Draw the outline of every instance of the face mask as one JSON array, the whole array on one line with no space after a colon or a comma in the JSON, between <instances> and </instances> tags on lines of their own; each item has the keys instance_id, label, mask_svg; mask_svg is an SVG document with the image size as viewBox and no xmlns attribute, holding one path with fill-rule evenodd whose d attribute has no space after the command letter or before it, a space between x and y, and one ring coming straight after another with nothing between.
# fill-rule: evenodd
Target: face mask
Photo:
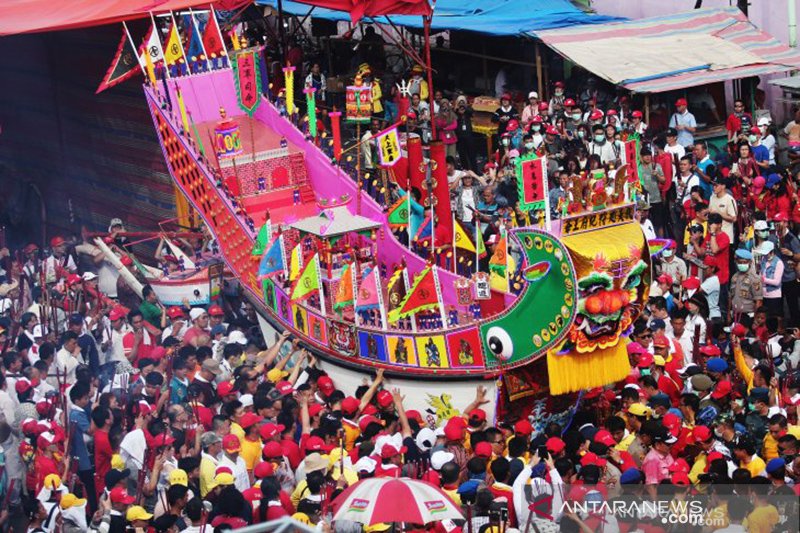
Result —
<instances>
[{"instance_id":1,"label":"face mask","mask_svg":"<svg viewBox=\"0 0 800 533\"><path fill-rule=\"evenodd\" d=\"M532 126L531 130L532 129L535 132L539 132L541 128L541 126Z\"/></svg>"},{"instance_id":2,"label":"face mask","mask_svg":"<svg viewBox=\"0 0 800 533\"><path fill-rule=\"evenodd\" d=\"M640 375L642 376L646 376L651 375L651 369L649 368L644 368L640 370Z\"/></svg>"},{"instance_id":3,"label":"face mask","mask_svg":"<svg viewBox=\"0 0 800 533\"><path fill-rule=\"evenodd\" d=\"M757 140L757 138L755 135L752 135L748 136L748 139L751 144L755 144Z\"/></svg>"},{"instance_id":4,"label":"face mask","mask_svg":"<svg viewBox=\"0 0 800 533\"><path fill-rule=\"evenodd\" d=\"M672 250L665 250L662 252L662 256L666 258L672 257L674 253Z\"/></svg>"},{"instance_id":5,"label":"face mask","mask_svg":"<svg viewBox=\"0 0 800 533\"><path fill-rule=\"evenodd\" d=\"M768 230L760 230L756 232L759 237L762 238L767 238L769 234Z\"/></svg>"},{"instance_id":6,"label":"face mask","mask_svg":"<svg viewBox=\"0 0 800 533\"><path fill-rule=\"evenodd\" d=\"M615 128L617 132L620 132L622 128L621 129L621 125L617 124L616 126L615 124Z\"/></svg>"},{"instance_id":7,"label":"face mask","mask_svg":"<svg viewBox=\"0 0 800 533\"><path fill-rule=\"evenodd\" d=\"M581 115L580 113L576 113L572 115L572 119L577 122L581 120Z\"/></svg>"},{"instance_id":8,"label":"face mask","mask_svg":"<svg viewBox=\"0 0 800 533\"><path fill-rule=\"evenodd\" d=\"M510 141L508 140L510 139L502 139L502 143L504 146L508 146Z\"/></svg>"},{"instance_id":9,"label":"face mask","mask_svg":"<svg viewBox=\"0 0 800 533\"><path fill-rule=\"evenodd\" d=\"M585 132L581 130L577 132L577 135L579 139L583 139L585 136Z\"/></svg>"},{"instance_id":10,"label":"face mask","mask_svg":"<svg viewBox=\"0 0 800 533\"><path fill-rule=\"evenodd\" d=\"M534 144L533 142L528 142L530 143L525 143L525 145L526 149L531 150L533 150L535 145Z\"/></svg>"},{"instance_id":11,"label":"face mask","mask_svg":"<svg viewBox=\"0 0 800 533\"><path fill-rule=\"evenodd\" d=\"M739 272L747 272L749 269L749 264L745 264L737 263L736 265Z\"/></svg>"},{"instance_id":12,"label":"face mask","mask_svg":"<svg viewBox=\"0 0 800 533\"><path fill-rule=\"evenodd\" d=\"M559 97L563 95L563 90L559 89L556 89L555 92L555 96Z\"/></svg>"},{"instance_id":13,"label":"face mask","mask_svg":"<svg viewBox=\"0 0 800 533\"><path fill-rule=\"evenodd\" d=\"M718 429L715 428L714 431L715 436L718 438L722 438L723 436L723 432Z\"/></svg>"},{"instance_id":14,"label":"face mask","mask_svg":"<svg viewBox=\"0 0 800 533\"><path fill-rule=\"evenodd\" d=\"M748 409L751 411L755 411L755 409L756 409L754 404L748 402Z\"/></svg>"},{"instance_id":15,"label":"face mask","mask_svg":"<svg viewBox=\"0 0 800 533\"><path fill-rule=\"evenodd\" d=\"M595 135L594 138L595 142L601 143L601 142L605 141L606 138L604 134L598 134L600 135Z\"/></svg>"}]
</instances>

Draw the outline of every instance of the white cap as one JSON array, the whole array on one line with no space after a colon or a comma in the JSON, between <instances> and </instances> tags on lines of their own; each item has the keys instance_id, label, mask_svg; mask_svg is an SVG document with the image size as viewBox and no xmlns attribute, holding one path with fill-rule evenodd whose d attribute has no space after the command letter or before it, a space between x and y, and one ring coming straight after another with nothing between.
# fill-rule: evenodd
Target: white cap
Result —
<instances>
[{"instance_id":1,"label":"white cap","mask_svg":"<svg viewBox=\"0 0 800 533\"><path fill-rule=\"evenodd\" d=\"M769 240L765 240L754 250L757 254L762 255L766 255L770 253L774 250L775 246L773 242Z\"/></svg>"},{"instance_id":2,"label":"white cap","mask_svg":"<svg viewBox=\"0 0 800 533\"><path fill-rule=\"evenodd\" d=\"M357 472L362 472L373 473L376 467L377 463L375 460L367 456L363 456L353 465L353 469Z\"/></svg>"},{"instance_id":3,"label":"white cap","mask_svg":"<svg viewBox=\"0 0 800 533\"><path fill-rule=\"evenodd\" d=\"M193 321L197 319L205 314L208 314L206 310L202 308L192 308L190 312L190 319Z\"/></svg>"},{"instance_id":4,"label":"white cap","mask_svg":"<svg viewBox=\"0 0 800 533\"><path fill-rule=\"evenodd\" d=\"M440 450L435 452L431 456L431 467L435 470L439 470L447 463L452 461L455 457L453 453L444 451L445 450Z\"/></svg>"},{"instance_id":5,"label":"white cap","mask_svg":"<svg viewBox=\"0 0 800 533\"><path fill-rule=\"evenodd\" d=\"M82 276L82 280L85 281L90 281L95 279L99 276L91 272L85 272Z\"/></svg>"},{"instance_id":6,"label":"white cap","mask_svg":"<svg viewBox=\"0 0 800 533\"><path fill-rule=\"evenodd\" d=\"M253 395L251 394L245 394L239 397L239 399L242 405L242 407L246 407L254 405L253 404Z\"/></svg>"},{"instance_id":7,"label":"white cap","mask_svg":"<svg viewBox=\"0 0 800 533\"><path fill-rule=\"evenodd\" d=\"M247 345L247 339L244 333L238 330L234 330L228 335L227 340L228 343L236 343L244 346Z\"/></svg>"},{"instance_id":8,"label":"white cap","mask_svg":"<svg viewBox=\"0 0 800 533\"><path fill-rule=\"evenodd\" d=\"M426 451L430 450L435 443L437 437L434 431L427 427L423 427L418 433L415 440L417 447L422 451Z\"/></svg>"},{"instance_id":9,"label":"white cap","mask_svg":"<svg viewBox=\"0 0 800 533\"><path fill-rule=\"evenodd\" d=\"M767 126L771 124L771 120L768 116L764 116L760 118L759 118L757 122L757 126Z\"/></svg>"},{"instance_id":10,"label":"white cap","mask_svg":"<svg viewBox=\"0 0 800 533\"><path fill-rule=\"evenodd\" d=\"M528 99L533 98L539 98L538 93L535 91L531 91L528 95Z\"/></svg>"},{"instance_id":11,"label":"white cap","mask_svg":"<svg viewBox=\"0 0 800 533\"><path fill-rule=\"evenodd\" d=\"M759 220L754 222L754 230L759 231L767 230L768 229L768 225L766 221L764 220Z\"/></svg>"}]
</instances>

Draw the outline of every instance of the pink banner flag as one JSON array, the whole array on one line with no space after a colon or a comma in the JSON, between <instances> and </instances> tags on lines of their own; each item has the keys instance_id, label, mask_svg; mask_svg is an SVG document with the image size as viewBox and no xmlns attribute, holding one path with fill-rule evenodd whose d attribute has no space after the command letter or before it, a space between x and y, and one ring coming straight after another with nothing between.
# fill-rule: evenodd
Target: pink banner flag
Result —
<instances>
[{"instance_id":1,"label":"pink banner flag","mask_svg":"<svg viewBox=\"0 0 800 533\"><path fill-rule=\"evenodd\" d=\"M357 292L355 310L357 311L373 309L380 307L380 303L379 286L377 280L377 268L372 268L363 278Z\"/></svg>"}]
</instances>

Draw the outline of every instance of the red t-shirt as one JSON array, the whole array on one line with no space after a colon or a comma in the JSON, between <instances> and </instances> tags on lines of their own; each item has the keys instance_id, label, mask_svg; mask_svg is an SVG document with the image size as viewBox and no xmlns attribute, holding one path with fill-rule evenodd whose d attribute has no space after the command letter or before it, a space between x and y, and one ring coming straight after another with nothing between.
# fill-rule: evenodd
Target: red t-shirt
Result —
<instances>
[{"instance_id":1,"label":"red t-shirt","mask_svg":"<svg viewBox=\"0 0 800 533\"><path fill-rule=\"evenodd\" d=\"M96 474L95 481L95 487L99 495L105 489L105 475L111 470L111 460L113 453L108 436L108 432L98 429L94 435L94 450Z\"/></svg>"},{"instance_id":2,"label":"red t-shirt","mask_svg":"<svg viewBox=\"0 0 800 533\"><path fill-rule=\"evenodd\" d=\"M716 265L719 270L718 276L721 285L728 283L730 276L729 270L730 240L726 233L720 230L713 238L709 233L702 242L702 247L707 250L710 249L708 245L709 239L714 238L720 251L713 255Z\"/></svg>"},{"instance_id":3,"label":"red t-shirt","mask_svg":"<svg viewBox=\"0 0 800 533\"><path fill-rule=\"evenodd\" d=\"M295 442L289 439L285 439L280 441L283 453L293 470L296 470L303 458L300 448Z\"/></svg>"},{"instance_id":4,"label":"red t-shirt","mask_svg":"<svg viewBox=\"0 0 800 533\"><path fill-rule=\"evenodd\" d=\"M142 339L138 347L136 359L130 362L134 367L140 359L147 358L152 350L156 346L156 342L153 336L146 330L142 330ZM131 331L124 335L123 340L123 346L125 357L128 358L133 349L134 343L134 333Z\"/></svg>"},{"instance_id":5,"label":"red t-shirt","mask_svg":"<svg viewBox=\"0 0 800 533\"><path fill-rule=\"evenodd\" d=\"M36 486L35 490L37 495L43 486L45 477L51 474L61 475L58 468L58 463L52 458L39 454L38 453L34 460L34 464L36 475Z\"/></svg>"}]
</instances>

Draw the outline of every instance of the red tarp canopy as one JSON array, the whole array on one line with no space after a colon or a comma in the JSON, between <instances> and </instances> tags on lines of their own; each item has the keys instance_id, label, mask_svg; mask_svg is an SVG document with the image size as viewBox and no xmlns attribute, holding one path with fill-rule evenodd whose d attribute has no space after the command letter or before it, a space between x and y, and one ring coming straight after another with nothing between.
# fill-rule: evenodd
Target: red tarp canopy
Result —
<instances>
[{"instance_id":1,"label":"red tarp canopy","mask_svg":"<svg viewBox=\"0 0 800 533\"><path fill-rule=\"evenodd\" d=\"M354 23L365 17L376 17L386 15L431 15L432 11L427 0L294 0L300 3L338 11L350 12L351 19Z\"/></svg>"},{"instance_id":2,"label":"red tarp canopy","mask_svg":"<svg viewBox=\"0 0 800 533\"><path fill-rule=\"evenodd\" d=\"M73 29L147 17L149 11L160 12L185 9L189 7L208 8L210 1L197 0L38 0L0 0L0 36L35 32ZM218 0L213 2L216 9L230 10L246 4L249 0Z\"/></svg>"}]
</instances>

